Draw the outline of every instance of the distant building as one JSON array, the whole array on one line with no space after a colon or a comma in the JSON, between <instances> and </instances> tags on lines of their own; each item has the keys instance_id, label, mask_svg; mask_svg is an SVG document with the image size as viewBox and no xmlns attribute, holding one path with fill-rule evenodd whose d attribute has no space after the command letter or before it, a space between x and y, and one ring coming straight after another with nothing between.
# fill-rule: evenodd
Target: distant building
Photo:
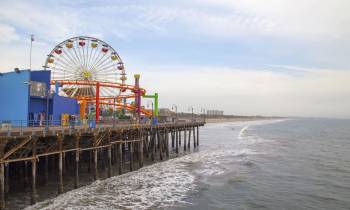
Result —
<instances>
[{"instance_id":1,"label":"distant building","mask_svg":"<svg viewBox=\"0 0 350 210\"><path fill-rule=\"evenodd\" d=\"M175 116L174 115L174 111L173 113L170 109L166 108L160 108L159 111L159 121L162 122L170 122L174 121Z\"/></svg>"},{"instance_id":2,"label":"distant building","mask_svg":"<svg viewBox=\"0 0 350 210\"><path fill-rule=\"evenodd\" d=\"M223 116L224 115L224 111L216 110L207 110L207 116Z\"/></svg>"},{"instance_id":3,"label":"distant building","mask_svg":"<svg viewBox=\"0 0 350 210\"><path fill-rule=\"evenodd\" d=\"M166 108L159 108L159 115L168 116L169 116L173 113L170 109Z\"/></svg>"}]
</instances>

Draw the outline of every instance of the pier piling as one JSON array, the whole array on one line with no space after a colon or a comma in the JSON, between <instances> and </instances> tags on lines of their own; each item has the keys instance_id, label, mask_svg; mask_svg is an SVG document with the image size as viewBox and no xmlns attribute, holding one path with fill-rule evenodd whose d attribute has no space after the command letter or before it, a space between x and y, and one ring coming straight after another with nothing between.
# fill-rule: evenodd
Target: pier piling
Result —
<instances>
[{"instance_id":1,"label":"pier piling","mask_svg":"<svg viewBox=\"0 0 350 210\"><path fill-rule=\"evenodd\" d=\"M5 207L5 183L4 172L5 168L4 165L6 164L2 163L0 165L0 209L3 210Z\"/></svg>"},{"instance_id":2,"label":"pier piling","mask_svg":"<svg viewBox=\"0 0 350 210\"><path fill-rule=\"evenodd\" d=\"M36 178L37 166L36 161L37 163L36 157L37 147L37 137L33 137L32 140L32 165L31 163L32 171L32 189L31 200L31 204L35 204L36 202L37 195L36 186Z\"/></svg>"},{"instance_id":3,"label":"pier piling","mask_svg":"<svg viewBox=\"0 0 350 210\"><path fill-rule=\"evenodd\" d=\"M74 187L75 189L79 187L79 169L80 153L80 135L77 135L75 141L76 141L75 146L76 151L75 152L75 178Z\"/></svg>"},{"instance_id":4,"label":"pier piling","mask_svg":"<svg viewBox=\"0 0 350 210\"><path fill-rule=\"evenodd\" d=\"M137 164L139 169L147 162L162 160L169 158L171 150L178 155L181 152L190 150L191 133L193 132L193 143L196 148L199 144L199 126L205 125L202 123L190 122L192 123L175 123L152 125L143 124L133 125L120 125L111 127L107 127L83 129L65 127L40 131L40 127L34 130L31 127L22 129L22 132L10 132L2 133L0 130L0 210L6 209L6 195L9 195L16 186L25 189L30 186L28 203L33 204L37 202L38 195L37 191L41 190L41 187L51 182L50 177L57 177L57 191L59 195L64 192L64 187L73 184L75 189L80 187L81 169L87 168L90 175L95 180L99 179L99 173L107 173L107 177L111 177L114 169L121 175L124 171L126 163L131 172ZM65 176L74 175L72 182L67 179L64 184Z\"/></svg>"}]
</instances>

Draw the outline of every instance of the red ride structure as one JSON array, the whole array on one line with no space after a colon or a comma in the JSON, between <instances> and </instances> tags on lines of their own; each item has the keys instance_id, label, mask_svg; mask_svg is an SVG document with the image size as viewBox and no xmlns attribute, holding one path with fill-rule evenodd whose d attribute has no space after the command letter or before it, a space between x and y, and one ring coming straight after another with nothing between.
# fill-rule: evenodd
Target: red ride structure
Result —
<instances>
[{"instance_id":1,"label":"red ride structure","mask_svg":"<svg viewBox=\"0 0 350 210\"><path fill-rule=\"evenodd\" d=\"M68 39L60 43L51 51L46 60L44 70L51 70L51 85L55 86L55 92L60 95L75 98L80 102L80 118L83 119L87 116L87 106L90 104L95 104L95 119L97 124L100 119L100 111L101 107L115 107L135 112L137 120L140 119L141 113L148 116L152 116L152 112L141 108L141 96L147 92L139 86L139 81L140 75L135 75L135 85L129 85L125 83L127 79L124 64L116 51L109 45L103 41L96 38L83 36ZM134 104L129 103L122 103L122 99L131 99L135 99Z\"/></svg>"}]
</instances>

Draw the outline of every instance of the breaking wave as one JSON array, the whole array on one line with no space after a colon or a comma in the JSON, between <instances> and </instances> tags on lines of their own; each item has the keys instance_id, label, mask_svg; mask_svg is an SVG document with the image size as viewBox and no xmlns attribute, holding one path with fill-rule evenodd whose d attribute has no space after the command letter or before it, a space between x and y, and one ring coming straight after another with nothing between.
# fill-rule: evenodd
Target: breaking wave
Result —
<instances>
[{"instance_id":1,"label":"breaking wave","mask_svg":"<svg viewBox=\"0 0 350 210\"><path fill-rule=\"evenodd\" d=\"M247 147L237 147L236 142L244 138L247 130L251 125L260 124L256 122L246 122L239 124L233 124L239 128L233 130L235 135L232 140L220 140L227 143L220 145L210 143L211 147L176 158L144 167L136 171L113 177L103 180L99 180L89 185L62 194L53 199L49 199L28 207L24 210L32 210L41 209L46 210L67 209L71 210L114 209L152 209L183 205L190 205L188 200L189 194L198 191L197 180L201 177L216 176L224 173L229 170L230 164L224 164L229 160L234 160L239 161L250 155L259 154ZM213 140L212 137L205 137L210 134L210 126L200 134L207 141ZM221 125L222 129L229 129L225 126Z\"/></svg>"}]
</instances>

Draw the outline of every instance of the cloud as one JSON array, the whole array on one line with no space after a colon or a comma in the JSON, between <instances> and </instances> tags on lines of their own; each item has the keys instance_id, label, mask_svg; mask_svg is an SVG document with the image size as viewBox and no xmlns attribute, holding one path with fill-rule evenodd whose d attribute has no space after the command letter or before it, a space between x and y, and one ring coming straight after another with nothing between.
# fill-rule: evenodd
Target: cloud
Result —
<instances>
[{"instance_id":1,"label":"cloud","mask_svg":"<svg viewBox=\"0 0 350 210\"><path fill-rule=\"evenodd\" d=\"M190 1L180 0L175 2L158 0L152 1L123 2L119 1L9 1L3 0L0 12L0 33L2 37L0 46L0 66L0 71L7 71L16 67L27 68L29 63L29 34L35 34L36 38L33 48L33 69L40 69L44 62L47 54L56 44L70 37L80 35L91 35L105 40L121 53L128 69L129 79L133 73L129 70L141 69L143 85L151 92L159 92L162 106L170 106L176 102L185 112L190 105L202 104L203 108L217 108L233 114L293 115L306 116L350 117L349 110L349 86L346 80L350 75L348 62L350 29L348 25L350 14L347 10L350 4L347 0L322 1L316 0L297 1L293 0L270 0L266 1L254 0L198 0ZM252 67L236 68L243 63ZM178 65L169 66L171 62Z\"/></svg>"},{"instance_id":2,"label":"cloud","mask_svg":"<svg viewBox=\"0 0 350 210\"><path fill-rule=\"evenodd\" d=\"M15 28L6 24L4 24L0 23L0 32L1 36L0 43L8 43L10 42L19 40L19 36L18 35Z\"/></svg>"},{"instance_id":3,"label":"cloud","mask_svg":"<svg viewBox=\"0 0 350 210\"><path fill-rule=\"evenodd\" d=\"M350 70L329 70L325 69L313 70L308 70L296 76L288 73L255 69L248 70L244 69L221 68L197 66L173 66L169 67L163 66L161 67L152 67L150 71L145 70L141 80L142 84L151 92L159 92L161 101L161 106L170 107L173 103L177 103L180 111L187 111L188 107L194 106L198 113L201 108L212 109L221 109L228 113L233 114L289 116L330 117L350 117L350 112L348 108L350 105L350 100L348 96L350 93L350 87L347 79L350 75Z\"/></svg>"},{"instance_id":4,"label":"cloud","mask_svg":"<svg viewBox=\"0 0 350 210\"><path fill-rule=\"evenodd\" d=\"M258 24L254 26L256 32L259 32L259 26L266 29L262 33L267 33L274 36L278 35L288 37L303 39L305 38L317 40L332 39L348 39L348 35L350 34L350 30L347 26L350 18L350 15L347 10L350 5L350 1L344 0L325 1L313 0L298 1L292 0L270 0L266 1L254 0L235 0L237 1L223 0L218 1L212 0L206 0L207 3L227 8L231 8L232 13L239 12L242 17L254 17L254 19L261 21L253 21Z\"/></svg>"},{"instance_id":5,"label":"cloud","mask_svg":"<svg viewBox=\"0 0 350 210\"><path fill-rule=\"evenodd\" d=\"M13 25L25 32L23 35L36 34L42 40L49 42L56 42L61 40L69 35L73 34L78 32L79 26L79 20L76 12L72 8L68 8L60 6L56 7L52 7L51 6L49 10L47 4L41 4L24 1L4 1L2 4L2 9L0 13L0 20L7 23Z\"/></svg>"}]
</instances>

